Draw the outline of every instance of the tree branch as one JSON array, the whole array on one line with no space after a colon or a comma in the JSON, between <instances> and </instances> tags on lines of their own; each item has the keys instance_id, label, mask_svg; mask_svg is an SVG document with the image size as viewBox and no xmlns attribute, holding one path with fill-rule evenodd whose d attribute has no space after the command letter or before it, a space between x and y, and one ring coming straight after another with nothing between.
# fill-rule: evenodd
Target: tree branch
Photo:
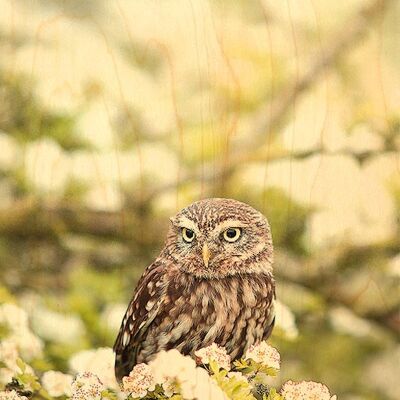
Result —
<instances>
[{"instance_id":1,"label":"tree branch","mask_svg":"<svg viewBox=\"0 0 400 400\"><path fill-rule=\"evenodd\" d=\"M179 182L162 186L150 191L141 198L145 204L166 191L173 190L200 179L205 182L226 180L236 171L237 167L256 158L265 162L275 160L274 156L269 157L261 151L267 139L268 133L279 129L292 109L292 104L318 82L323 72L330 68L366 35L373 24L387 9L394 0L375 0L361 7L337 32L330 41L330 46L321 49L321 56L315 60L307 71L295 81L288 84L278 97L274 98L271 103L262 105L252 118L254 122L254 128L245 142L237 143L232 153L228 155L228 162L222 162L221 167L216 170L215 165L210 163L205 165L193 172L182 173Z\"/></svg>"}]
</instances>

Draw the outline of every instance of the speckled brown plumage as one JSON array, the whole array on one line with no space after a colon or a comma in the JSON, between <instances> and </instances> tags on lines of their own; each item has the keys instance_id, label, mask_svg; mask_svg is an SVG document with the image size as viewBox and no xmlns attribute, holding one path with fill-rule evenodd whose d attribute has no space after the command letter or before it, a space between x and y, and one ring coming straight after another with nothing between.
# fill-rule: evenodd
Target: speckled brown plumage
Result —
<instances>
[{"instance_id":1,"label":"speckled brown plumage","mask_svg":"<svg viewBox=\"0 0 400 400\"><path fill-rule=\"evenodd\" d=\"M135 364L149 361L158 351L175 348L184 354L193 355L194 351L213 342L225 347L232 358L239 358L249 346L268 337L273 329L275 288L272 272L273 248L269 225L263 215L246 204L231 199L205 199L192 204L173 217L164 248L157 259L145 271L138 284L123 320L114 347L116 355L115 370L118 380L128 374ZM239 229L239 238L234 242L225 241L224 233L230 228ZM184 227L195 233L191 243L184 240L183 231Z\"/></svg>"}]
</instances>

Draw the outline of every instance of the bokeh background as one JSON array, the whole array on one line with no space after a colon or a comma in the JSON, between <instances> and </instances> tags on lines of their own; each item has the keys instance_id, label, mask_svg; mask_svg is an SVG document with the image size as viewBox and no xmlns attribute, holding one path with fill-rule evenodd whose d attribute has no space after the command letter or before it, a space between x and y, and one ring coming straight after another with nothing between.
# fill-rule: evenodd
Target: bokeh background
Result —
<instances>
[{"instance_id":1,"label":"bokeh background","mask_svg":"<svg viewBox=\"0 0 400 400\"><path fill-rule=\"evenodd\" d=\"M112 345L120 320L138 277L160 250L168 224L168 217L192 201L209 196L231 197L247 202L265 213L271 223L276 250L275 265L278 298L294 313L297 331L284 309L289 331L276 330L271 340L283 354L282 378L323 380L341 399L398 399L400 367L400 289L400 2L393 0L216 1L40 0L0 0L0 302L15 301L28 310L35 330L46 343L45 358L35 367L66 369L69 356L80 349Z\"/></svg>"}]
</instances>

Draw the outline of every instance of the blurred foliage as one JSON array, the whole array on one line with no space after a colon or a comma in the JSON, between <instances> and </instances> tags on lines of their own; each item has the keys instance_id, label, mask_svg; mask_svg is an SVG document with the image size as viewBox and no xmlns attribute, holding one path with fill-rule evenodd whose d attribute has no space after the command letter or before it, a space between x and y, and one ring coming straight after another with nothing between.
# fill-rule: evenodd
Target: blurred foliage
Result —
<instances>
[{"instance_id":1,"label":"blurred foliage","mask_svg":"<svg viewBox=\"0 0 400 400\"><path fill-rule=\"evenodd\" d=\"M87 147L87 143L80 138L76 130L76 117L67 113L53 112L45 109L35 95L33 84L28 79L21 76L15 76L2 72L0 75L0 129L15 137L22 143L36 140L42 137L49 137L55 140L60 146L66 150L74 150Z\"/></svg>"},{"instance_id":2,"label":"blurred foliage","mask_svg":"<svg viewBox=\"0 0 400 400\"><path fill-rule=\"evenodd\" d=\"M143 46L142 42L137 41L137 42L131 40L126 44L122 46L122 51L125 55L130 63L131 63L136 67L140 68L151 74L155 75L161 70L164 60L163 55L161 51L152 47L148 44L147 46Z\"/></svg>"}]
</instances>

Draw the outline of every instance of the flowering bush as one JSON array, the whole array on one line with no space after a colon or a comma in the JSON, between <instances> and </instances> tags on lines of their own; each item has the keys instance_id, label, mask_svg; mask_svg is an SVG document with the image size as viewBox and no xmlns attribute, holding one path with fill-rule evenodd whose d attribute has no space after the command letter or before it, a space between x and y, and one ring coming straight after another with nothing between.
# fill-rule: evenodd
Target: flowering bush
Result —
<instances>
[{"instance_id":1,"label":"flowering bush","mask_svg":"<svg viewBox=\"0 0 400 400\"><path fill-rule=\"evenodd\" d=\"M0 400L25 399L39 399L44 400L61 399L82 400L121 399L134 400L138 399L205 400L317 400L334 400L327 387L321 383L288 381L280 388L276 388L271 385L271 377L276 376L280 368L280 354L275 348L264 342L249 348L241 360L231 360L225 349L214 343L195 352L195 359L181 355L177 350L161 351L149 364L137 364L128 376L124 377L120 385L115 380L113 367L114 363L114 354L110 348L80 351L71 357L69 363L69 374L43 368L43 354L44 342L30 330L27 314L17 306L10 304L2 304L0 311ZM42 359L42 364L37 360Z\"/></svg>"}]
</instances>

